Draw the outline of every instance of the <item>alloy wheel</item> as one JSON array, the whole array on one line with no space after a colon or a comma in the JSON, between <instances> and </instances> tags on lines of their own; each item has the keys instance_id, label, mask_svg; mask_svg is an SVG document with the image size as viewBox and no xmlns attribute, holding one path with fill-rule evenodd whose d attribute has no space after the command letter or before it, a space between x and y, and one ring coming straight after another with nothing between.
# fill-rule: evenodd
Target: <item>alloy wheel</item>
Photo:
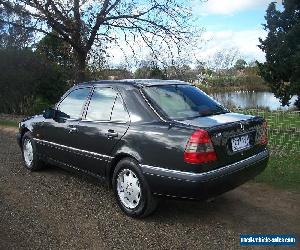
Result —
<instances>
[{"instance_id":1,"label":"alloy wheel","mask_svg":"<svg viewBox=\"0 0 300 250\"><path fill-rule=\"evenodd\" d=\"M120 200L123 205L127 208L132 209L136 208L139 204L141 199L141 189L139 180L137 176L132 170L128 169L122 169L118 175L117 182L117 192Z\"/></svg>"},{"instance_id":2,"label":"alloy wheel","mask_svg":"<svg viewBox=\"0 0 300 250\"><path fill-rule=\"evenodd\" d=\"M30 167L31 163L32 165L33 159L33 148L31 140L27 139L24 140L23 149L23 153L24 159L26 166Z\"/></svg>"}]
</instances>

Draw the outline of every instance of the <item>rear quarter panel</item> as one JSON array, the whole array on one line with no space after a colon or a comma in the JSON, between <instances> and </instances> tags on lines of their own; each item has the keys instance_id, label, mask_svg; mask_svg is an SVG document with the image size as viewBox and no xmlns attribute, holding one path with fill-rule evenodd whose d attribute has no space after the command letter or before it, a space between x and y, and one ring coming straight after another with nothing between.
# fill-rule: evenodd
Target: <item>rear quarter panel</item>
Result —
<instances>
[{"instance_id":1,"label":"rear quarter panel","mask_svg":"<svg viewBox=\"0 0 300 250\"><path fill-rule=\"evenodd\" d=\"M113 155L124 153L132 156L138 160L140 164L171 169L189 171L195 171L199 170L198 166L190 164L184 163L184 153L185 147L189 138L193 132L193 129L182 126L176 126L172 123L160 122L152 122L148 123L133 123L130 127L120 143L117 146Z\"/></svg>"},{"instance_id":2,"label":"rear quarter panel","mask_svg":"<svg viewBox=\"0 0 300 250\"><path fill-rule=\"evenodd\" d=\"M240 128L238 123L234 129L235 124L231 123L228 123L221 126L206 128L211 136L217 155L217 160L215 161L201 164L192 164L184 162L184 151L189 138L196 129L203 127L176 123L177 122L163 122L157 121L144 123L140 122L131 124L127 132L120 142L117 145L113 153L113 157L119 154L127 154L138 160L140 164L170 169L199 173L209 171L225 165L233 163L251 156L265 149L265 146L256 145L250 149L243 152L239 152L234 154L230 154L226 144L231 135L243 133ZM250 130L262 123L263 119L254 117L248 121L245 131L246 133L248 130L248 126ZM215 136L222 130L223 137L219 137Z\"/></svg>"}]
</instances>

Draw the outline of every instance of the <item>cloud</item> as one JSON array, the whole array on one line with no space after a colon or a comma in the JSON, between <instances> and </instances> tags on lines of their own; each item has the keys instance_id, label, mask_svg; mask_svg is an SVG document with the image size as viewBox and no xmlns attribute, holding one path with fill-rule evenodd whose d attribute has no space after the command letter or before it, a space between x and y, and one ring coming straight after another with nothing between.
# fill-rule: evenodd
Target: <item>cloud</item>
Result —
<instances>
[{"instance_id":1,"label":"cloud","mask_svg":"<svg viewBox=\"0 0 300 250\"><path fill-rule=\"evenodd\" d=\"M261 61L265 61L265 54L257 46L259 43L258 37L265 38L266 34L265 30L255 29L248 29L250 30L236 31L227 30L223 31L205 32L203 38L208 42L203 46L202 50L197 53L199 57L203 59L204 61L209 58L217 52L224 50L228 50L234 48L238 49L240 56L248 61L256 60Z\"/></svg>"},{"instance_id":2,"label":"cloud","mask_svg":"<svg viewBox=\"0 0 300 250\"><path fill-rule=\"evenodd\" d=\"M194 1L194 6L195 10L199 13L200 10L200 15L207 15L211 14L222 15L229 15L242 11L256 8L261 7L265 7L273 0L209 0L203 3L204 2L200 2L197 0Z\"/></svg>"},{"instance_id":3,"label":"cloud","mask_svg":"<svg viewBox=\"0 0 300 250\"><path fill-rule=\"evenodd\" d=\"M258 37L265 38L267 33L263 30L259 29L247 29L249 30L237 31L228 30L218 31L208 31L203 33L202 41L199 41L199 49L195 48L192 49L190 47L181 53L181 59L190 59L190 54L191 50L198 60L205 62L209 62L217 52L220 52L224 51L228 53L231 49L236 50L237 48L239 56L249 62L256 60L263 62L265 61L265 54L257 46L259 43ZM115 66L119 64L126 64L125 55L126 55L131 67L136 68L135 61L132 57L132 51L126 42L121 39L120 41L120 47L111 45L107 52L111 55L110 64ZM134 48L135 48L138 61L150 59L149 58L150 51L142 41L136 41ZM193 62L190 66L194 66ZM134 44L133 40L131 44Z\"/></svg>"}]
</instances>

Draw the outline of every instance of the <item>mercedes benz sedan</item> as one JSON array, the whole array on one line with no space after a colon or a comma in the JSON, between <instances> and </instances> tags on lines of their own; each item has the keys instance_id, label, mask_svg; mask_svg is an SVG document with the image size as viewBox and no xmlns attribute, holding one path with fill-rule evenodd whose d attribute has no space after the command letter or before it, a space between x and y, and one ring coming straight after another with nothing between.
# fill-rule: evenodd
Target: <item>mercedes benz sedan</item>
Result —
<instances>
[{"instance_id":1,"label":"mercedes benz sedan","mask_svg":"<svg viewBox=\"0 0 300 250\"><path fill-rule=\"evenodd\" d=\"M267 124L263 118L254 116L232 113L195 86L181 81L153 80L121 80L119 81L95 81L76 85L66 92L55 106L46 110L41 114L24 119L19 125L18 142L21 148L25 167L32 171L39 170L47 163L54 164L67 169L92 176L107 183L112 188L119 206L130 217L145 217L155 210L158 197L172 197L188 199L206 199L223 193L240 185L259 174L267 165L269 154L267 147Z\"/></svg>"}]
</instances>

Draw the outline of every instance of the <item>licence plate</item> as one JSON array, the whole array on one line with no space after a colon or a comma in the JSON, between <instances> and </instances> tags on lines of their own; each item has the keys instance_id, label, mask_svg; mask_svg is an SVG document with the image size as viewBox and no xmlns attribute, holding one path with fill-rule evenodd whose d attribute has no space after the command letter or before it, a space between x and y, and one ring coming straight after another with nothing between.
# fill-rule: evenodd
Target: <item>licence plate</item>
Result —
<instances>
[{"instance_id":1,"label":"licence plate","mask_svg":"<svg viewBox=\"0 0 300 250\"><path fill-rule=\"evenodd\" d=\"M250 147L250 139L248 134L246 135L245 135L237 137L231 139L232 149L234 152L242 150Z\"/></svg>"}]
</instances>

